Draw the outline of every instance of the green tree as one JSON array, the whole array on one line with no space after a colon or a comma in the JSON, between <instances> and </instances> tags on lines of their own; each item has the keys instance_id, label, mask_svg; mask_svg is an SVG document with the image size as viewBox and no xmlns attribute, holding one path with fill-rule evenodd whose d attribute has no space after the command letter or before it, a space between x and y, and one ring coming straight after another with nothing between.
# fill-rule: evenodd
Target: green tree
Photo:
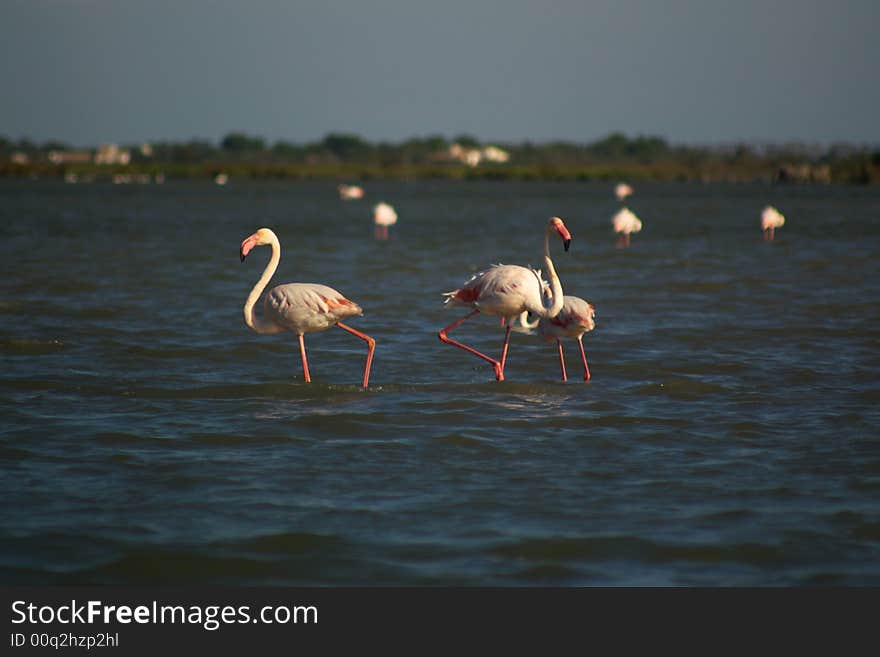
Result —
<instances>
[{"instance_id":1,"label":"green tree","mask_svg":"<svg viewBox=\"0 0 880 657\"><path fill-rule=\"evenodd\" d=\"M234 132L226 135L221 142L221 148L225 151L236 153L245 153L256 152L265 150L265 143L262 138L252 137L240 132Z\"/></svg>"}]
</instances>

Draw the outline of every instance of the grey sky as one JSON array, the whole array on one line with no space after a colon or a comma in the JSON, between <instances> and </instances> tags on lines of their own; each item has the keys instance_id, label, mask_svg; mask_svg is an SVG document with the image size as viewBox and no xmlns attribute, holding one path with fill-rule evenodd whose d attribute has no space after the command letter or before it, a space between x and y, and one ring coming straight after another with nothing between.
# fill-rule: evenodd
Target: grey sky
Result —
<instances>
[{"instance_id":1,"label":"grey sky","mask_svg":"<svg viewBox=\"0 0 880 657\"><path fill-rule=\"evenodd\" d=\"M332 131L357 133L368 139L397 141L414 136L470 134L488 141L594 140L614 131L662 136L674 142L782 141L880 143L880 0L747 0L317 0L306 2L294 0L0 0L0 135L44 141L56 138L75 145L202 138L214 141L235 130L270 140L313 141Z\"/></svg>"}]
</instances>

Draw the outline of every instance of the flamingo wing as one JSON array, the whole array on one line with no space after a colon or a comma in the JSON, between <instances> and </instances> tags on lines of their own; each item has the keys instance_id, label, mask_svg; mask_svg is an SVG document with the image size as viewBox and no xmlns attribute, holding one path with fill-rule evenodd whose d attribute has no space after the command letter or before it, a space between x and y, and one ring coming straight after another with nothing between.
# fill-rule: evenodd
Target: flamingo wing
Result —
<instances>
[{"instance_id":1,"label":"flamingo wing","mask_svg":"<svg viewBox=\"0 0 880 657\"><path fill-rule=\"evenodd\" d=\"M557 316L550 319L541 321L539 327L539 334L548 341L562 337L570 337L575 338L595 328L595 310L594 306L580 297L565 295L563 308Z\"/></svg>"},{"instance_id":2,"label":"flamingo wing","mask_svg":"<svg viewBox=\"0 0 880 657\"><path fill-rule=\"evenodd\" d=\"M498 264L475 274L460 288L444 294L446 303L471 306L489 314L512 318L527 310L532 310L542 307L542 294L543 286L539 271L517 265L506 265Z\"/></svg>"},{"instance_id":3,"label":"flamingo wing","mask_svg":"<svg viewBox=\"0 0 880 657\"><path fill-rule=\"evenodd\" d=\"M326 285L309 283L291 283L277 286L271 289L266 296L264 303L265 314L274 322L298 333L303 333L327 329L345 318L363 314L362 307L346 298L342 294Z\"/></svg>"}]
</instances>

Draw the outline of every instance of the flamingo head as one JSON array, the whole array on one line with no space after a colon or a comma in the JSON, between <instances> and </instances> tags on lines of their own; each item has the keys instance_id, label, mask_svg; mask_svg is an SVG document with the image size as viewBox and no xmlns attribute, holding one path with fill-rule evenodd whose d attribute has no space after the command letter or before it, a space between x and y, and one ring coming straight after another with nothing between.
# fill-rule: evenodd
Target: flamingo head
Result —
<instances>
[{"instance_id":1,"label":"flamingo head","mask_svg":"<svg viewBox=\"0 0 880 657\"><path fill-rule=\"evenodd\" d=\"M256 246L271 244L275 236L271 229L265 228L261 228L253 234L243 240L240 247L240 256L242 263L250 251Z\"/></svg>"},{"instance_id":2,"label":"flamingo head","mask_svg":"<svg viewBox=\"0 0 880 657\"><path fill-rule=\"evenodd\" d=\"M559 234L563 241L564 250L568 252L571 240L571 236L562 219L558 217L552 217L548 222L548 230L554 230Z\"/></svg>"}]
</instances>

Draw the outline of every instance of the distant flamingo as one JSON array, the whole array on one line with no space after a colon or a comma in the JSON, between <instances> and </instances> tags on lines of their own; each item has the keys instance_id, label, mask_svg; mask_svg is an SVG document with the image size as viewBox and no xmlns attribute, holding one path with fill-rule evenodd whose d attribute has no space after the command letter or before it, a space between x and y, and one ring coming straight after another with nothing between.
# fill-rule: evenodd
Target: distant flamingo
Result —
<instances>
[{"instance_id":1,"label":"distant flamingo","mask_svg":"<svg viewBox=\"0 0 880 657\"><path fill-rule=\"evenodd\" d=\"M264 296L263 317L257 317L254 312L254 306L276 270L280 261L280 241L270 228L261 228L241 242L240 253L242 263L254 246L271 245L272 255L262 275L249 294L243 309L246 324L256 332L262 334L273 334L288 330L296 332L298 338L305 382L311 382L303 337L305 333L322 331L335 325L367 342L368 350L362 385L367 388L370 370L376 341L369 336L341 323L341 319L364 314L361 307L330 287L321 284L307 283L292 283L275 286Z\"/></svg>"},{"instance_id":2,"label":"distant flamingo","mask_svg":"<svg viewBox=\"0 0 880 657\"><path fill-rule=\"evenodd\" d=\"M616 233L621 234L617 245L628 247L630 244L630 237L631 233L636 233L640 231L642 227L642 221L631 211L625 207L612 217L613 226Z\"/></svg>"},{"instance_id":3,"label":"distant flamingo","mask_svg":"<svg viewBox=\"0 0 880 657\"><path fill-rule=\"evenodd\" d=\"M563 382L567 380L561 337L575 338L578 342L584 369L584 380L589 380L591 376L586 357L582 339L584 333L591 331L595 328L595 309L592 304L576 296L565 295L562 309L556 317L539 320L538 333L547 343L556 340Z\"/></svg>"},{"instance_id":4,"label":"distant flamingo","mask_svg":"<svg viewBox=\"0 0 880 657\"><path fill-rule=\"evenodd\" d=\"M562 219L552 216L546 224L544 244L544 264L549 276L549 293L545 295L543 291L544 286L539 272L530 268L514 265L494 265L490 268L477 273L460 288L444 294L446 304L462 305L474 308L471 313L440 330L438 336L440 340L460 348L492 364L498 381L504 381L504 372L513 320L526 311L542 318L554 318L563 307L563 290L549 253L549 236L554 231L562 238L565 251L569 249L571 236ZM462 343L448 337L447 333L479 312L502 317L507 325L500 360L496 360Z\"/></svg>"},{"instance_id":5,"label":"distant flamingo","mask_svg":"<svg viewBox=\"0 0 880 657\"><path fill-rule=\"evenodd\" d=\"M784 225L785 221L785 217L773 206L766 206L762 212L761 219L761 226L765 240L770 241L774 240L775 229Z\"/></svg>"},{"instance_id":6,"label":"distant flamingo","mask_svg":"<svg viewBox=\"0 0 880 657\"><path fill-rule=\"evenodd\" d=\"M373 207L373 213L375 228L375 238L384 240L388 239L388 227L396 223L398 218L396 212L392 206L383 202L381 202Z\"/></svg>"},{"instance_id":7,"label":"distant flamingo","mask_svg":"<svg viewBox=\"0 0 880 657\"><path fill-rule=\"evenodd\" d=\"M615 187L615 195L617 199L621 201L625 198L633 194L633 188L629 184L625 183L618 183Z\"/></svg>"},{"instance_id":8,"label":"distant flamingo","mask_svg":"<svg viewBox=\"0 0 880 657\"><path fill-rule=\"evenodd\" d=\"M364 194L364 190L360 187L355 185L338 184L337 189L341 199L346 200L351 200L363 198Z\"/></svg>"}]
</instances>

